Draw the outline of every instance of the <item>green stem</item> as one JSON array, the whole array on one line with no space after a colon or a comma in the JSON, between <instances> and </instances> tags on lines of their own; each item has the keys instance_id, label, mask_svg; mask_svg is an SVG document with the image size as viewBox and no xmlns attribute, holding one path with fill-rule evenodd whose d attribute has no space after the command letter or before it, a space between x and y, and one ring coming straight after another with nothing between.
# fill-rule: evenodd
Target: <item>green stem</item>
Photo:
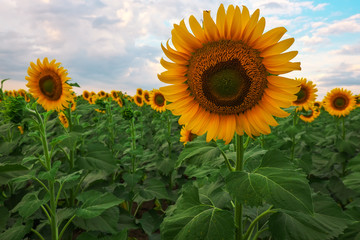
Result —
<instances>
[{"instance_id":1,"label":"green stem","mask_svg":"<svg viewBox=\"0 0 360 240\"><path fill-rule=\"evenodd\" d=\"M218 149L219 149L221 153L224 158L226 164L230 172L233 172L235 170L231 165L230 161L229 160L225 154L223 150L218 147Z\"/></svg>"},{"instance_id":2,"label":"green stem","mask_svg":"<svg viewBox=\"0 0 360 240\"><path fill-rule=\"evenodd\" d=\"M62 237L62 236L69 225L76 216L77 215L73 215L68 221L65 225L60 233L59 238L60 240Z\"/></svg>"},{"instance_id":3,"label":"green stem","mask_svg":"<svg viewBox=\"0 0 360 240\"><path fill-rule=\"evenodd\" d=\"M236 230L235 235L235 239L238 240L242 240L243 238L243 224L242 222L243 208L242 204L237 200L235 200L235 213L234 217ZM235 171L243 171L244 157L244 153L243 136L237 135L236 135L236 160Z\"/></svg>"},{"instance_id":4,"label":"green stem","mask_svg":"<svg viewBox=\"0 0 360 240\"><path fill-rule=\"evenodd\" d=\"M267 228L265 228L257 232L254 237L253 240L257 240L259 235L264 232L268 230L269 230L268 226Z\"/></svg>"},{"instance_id":5,"label":"green stem","mask_svg":"<svg viewBox=\"0 0 360 240\"><path fill-rule=\"evenodd\" d=\"M55 199L55 194L54 181L50 180L49 183L50 198L51 218L51 226L52 240L58 240L58 229L57 222L56 207L57 207Z\"/></svg>"},{"instance_id":6,"label":"green stem","mask_svg":"<svg viewBox=\"0 0 360 240\"><path fill-rule=\"evenodd\" d=\"M251 223L246 232L244 236L244 240L245 239L249 238L250 234L252 233L253 229L258 222L260 220L265 216L272 213L275 213L276 211L270 209L274 206L270 206L269 209L268 209L264 212L255 218Z\"/></svg>"},{"instance_id":7,"label":"green stem","mask_svg":"<svg viewBox=\"0 0 360 240\"><path fill-rule=\"evenodd\" d=\"M345 133L346 135L345 128L345 117L342 117L342 139L345 140Z\"/></svg>"},{"instance_id":8,"label":"green stem","mask_svg":"<svg viewBox=\"0 0 360 240\"><path fill-rule=\"evenodd\" d=\"M71 107L70 105L68 109L67 107L67 115L69 116L67 116L69 124L69 132L71 132L73 124L72 122Z\"/></svg>"},{"instance_id":9,"label":"green stem","mask_svg":"<svg viewBox=\"0 0 360 240\"><path fill-rule=\"evenodd\" d=\"M136 172L135 171L135 156L134 152L136 148L135 134L134 119L133 117L130 121L131 133L132 144L131 145L132 155L131 153L132 157L132 173Z\"/></svg>"},{"instance_id":10,"label":"green stem","mask_svg":"<svg viewBox=\"0 0 360 240\"><path fill-rule=\"evenodd\" d=\"M35 229L31 228L31 231L35 233L41 240L45 240L43 236L37 231Z\"/></svg>"}]
</instances>

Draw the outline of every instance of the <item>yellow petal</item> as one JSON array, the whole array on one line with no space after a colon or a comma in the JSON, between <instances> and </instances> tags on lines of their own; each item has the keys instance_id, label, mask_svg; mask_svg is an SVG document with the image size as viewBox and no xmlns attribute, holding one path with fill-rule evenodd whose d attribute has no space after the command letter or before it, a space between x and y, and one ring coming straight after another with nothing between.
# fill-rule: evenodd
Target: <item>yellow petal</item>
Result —
<instances>
[{"instance_id":1,"label":"yellow petal","mask_svg":"<svg viewBox=\"0 0 360 240\"><path fill-rule=\"evenodd\" d=\"M192 32L195 36L198 39L203 43L207 42L207 40L203 29L196 19L192 14L189 19L189 24Z\"/></svg>"},{"instance_id":2,"label":"yellow petal","mask_svg":"<svg viewBox=\"0 0 360 240\"><path fill-rule=\"evenodd\" d=\"M269 56L264 58L262 61L265 66L265 67L270 66L279 66L287 63L296 56L297 56L298 52L299 51L291 51L289 52L288 52L276 55Z\"/></svg>"},{"instance_id":3,"label":"yellow petal","mask_svg":"<svg viewBox=\"0 0 360 240\"><path fill-rule=\"evenodd\" d=\"M158 79L163 82L165 83L172 84L180 84L186 81L187 79L187 77L182 75L177 75L169 74L169 71L165 71L160 74L158 74Z\"/></svg>"},{"instance_id":4,"label":"yellow petal","mask_svg":"<svg viewBox=\"0 0 360 240\"><path fill-rule=\"evenodd\" d=\"M161 93L165 95L166 94L172 94L186 91L189 86L186 84L176 84L167 86L163 87L160 87L159 89Z\"/></svg>"},{"instance_id":5,"label":"yellow petal","mask_svg":"<svg viewBox=\"0 0 360 240\"><path fill-rule=\"evenodd\" d=\"M253 43L262 36L262 34L265 28L265 18L262 17L257 24L250 36L248 41L247 42L249 46L253 47Z\"/></svg>"},{"instance_id":6,"label":"yellow petal","mask_svg":"<svg viewBox=\"0 0 360 240\"><path fill-rule=\"evenodd\" d=\"M184 43L188 44L188 48L190 48L193 50L195 50L202 47L202 43L195 37L191 34L190 34L185 25L184 20L182 20L180 24L181 24L180 26L175 24L174 25L174 30L178 36L182 39Z\"/></svg>"},{"instance_id":7,"label":"yellow petal","mask_svg":"<svg viewBox=\"0 0 360 240\"><path fill-rule=\"evenodd\" d=\"M226 122L225 129L226 129L225 134L225 139L224 137L225 143L225 144L229 144L231 141L233 139L236 127L236 120L235 115L227 115L225 118Z\"/></svg>"},{"instance_id":8,"label":"yellow petal","mask_svg":"<svg viewBox=\"0 0 360 240\"><path fill-rule=\"evenodd\" d=\"M259 18L260 12L260 11L258 8L251 16L247 24L244 29L243 34L242 32L242 37L243 41L247 43L248 39L256 26Z\"/></svg>"},{"instance_id":9,"label":"yellow petal","mask_svg":"<svg viewBox=\"0 0 360 240\"><path fill-rule=\"evenodd\" d=\"M260 106L266 111L270 114L277 117L286 117L290 115L291 114L281 109L277 103L272 99L271 99L265 95L264 95L262 99L259 103Z\"/></svg>"},{"instance_id":10,"label":"yellow petal","mask_svg":"<svg viewBox=\"0 0 360 240\"><path fill-rule=\"evenodd\" d=\"M229 5L226 13L225 24L224 34L225 38L226 39L230 40L231 38L231 26L233 19L235 11L235 9L233 5ZM240 13L240 10L239 11Z\"/></svg>"},{"instance_id":11,"label":"yellow petal","mask_svg":"<svg viewBox=\"0 0 360 240\"><path fill-rule=\"evenodd\" d=\"M250 17L250 14L248 8L245 6L243 6L242 13L241 12L241 17L240 38L241 38L242 34L243 36L244 30L246 26L249 21Z\"/></svg>"},{"instance_id":12,"label":"yellow petal","mask_svg":"<svg viewBox=\"0 0 360 240\"><path fill-rule=\"evenodd\" d=\"M214 139L214 141L217 134L219 129L219 124L220 120L219 119L219 115L217 114L211 113L210 115L209 128L207 133L206 140L208 142Z\"/></svg>"},{"instance_id":13,"label":"yellow petal","mask_svg":"<svg viewBox=\"0 0 360 240\"><path fill-rule=\"evenodd\" d=\"M287 30L283 27L278 27L273 29L272 29L267 32L260 37L259 39L254 42L253 47L262 51L264 49L277 43L286 32Z\"/></svg>"},{"instance_id":14,"label":"yellow petal","mask_svg":"<svg viewBox=\"0 0 360 240\"><path fill-rule=\"evenodd\" d=\"M279 54L287 50L294 42L294 38L290 38L281 41L261 51L260 55L261 57L265 57Z\"/></svg>"},{"instance_id":15,"label":"yellow petal","mask_svg":"<svg viewBox=\"0 0 360 240\"><path fill-rule=\"evenodd\" d=\"M218 10L217 15L216 21L216 25L219 31L219 34L221 39L225 39L225 22L226 20L225 9L223 4L221 4Z\"/></svg>"},{"instance_id":16,"label":"yellow petal","mask_svg":"<svg viewBox=\"0 0 360 240\"><path fill-rule=\"evenodd\" d=\"M301 70L300 63L301 62L288 62L288 63L278 66L267 66L266 68L269 73L277 75L282 74L288 73L295 70Z\"/></svg>"},{"instance_id":17,"label":"yellow petal","mask_svg":"<svg viewBox=\"0 0 360 240\"><path fill-rule=\"evenodd\" d=\"M240 39L241 29L242 24L243 24L241 20L241 15L242 15L239 7L237 6L236 6L234 14L232 20L231 25L230 38L228 37L227 39L239 40Z\"/></svg>"},{"instance_id":18,"label":"yellow petal","mask_svg":"<svg viewBox=\"0 0 360 240\"><path fill-rule=\"evenodd\" d=\"M220 38L219 32L217 27L215 23L211 17L209 11L203 11L203 20L205 35L208 41L218 41Z\"/></svg>"},{"instance_id":19,"label":"yellow petal","mask_svg":"<svg viewBox=\"0 0 360 240\"><path fill-rule=\"evenodd\" d=\"M275 86L284 87L297 87L301 85L300 81L296 81L296 80L284 77L278 76L268 76L267 79L268 82Z\"/></svg>"},{"instance_id":20,"label":"yellow petal","mask_svg":"<svg viewBox=\"0 0 360 240\"><path fill-rule=\"evenodd\" d=\"M185 65L188 64L188 60L182 56L178 54L176 54L172 52L171 52L167 49L161 44L162 49L165 55L171 60L176 63Z\"/></svg>"}]
</instances>

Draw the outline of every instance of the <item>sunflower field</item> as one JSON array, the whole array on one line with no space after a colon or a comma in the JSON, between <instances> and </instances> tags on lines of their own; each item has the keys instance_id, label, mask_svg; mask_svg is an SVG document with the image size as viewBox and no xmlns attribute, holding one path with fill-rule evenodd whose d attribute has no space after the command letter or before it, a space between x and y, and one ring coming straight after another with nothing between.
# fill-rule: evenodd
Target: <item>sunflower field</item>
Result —
<instances>
[{"instance_id":1,"label":"sunflower field","mask_svg":"<svg viewBox=\"0 0 360 240\"><path fill-rule=\"evenodd\" d=\"M26 77L28 89L4 90L7 78L0 82L0 240L36 239L67 240L133 240L137 239L194 240L199 239L222 240L323 240L332 239L347 240L360 239L360 94L341 88L334 88L321 100L317 99L317 85L303 77L292 79L280 75L301 69L299 62L289 62L297 55L297 51L284 52L295 42L293 38L281 40L287 29L280 27L264 33L265 19L259 16L259 9L251 14L246 7L220 5L214 21L209 11L204 11L202 25L191 15L189 19L190 31L183 20L171 32L172 44L161 45L165 57L159 61L166 70L158 75L159 80L168 85L158 89L146 90L139 87L133 97L120 90L75 93L73 89L80 86L71 80L71 75L58 61L45 59L30 63Z\"/></svg>"}]
</instances>

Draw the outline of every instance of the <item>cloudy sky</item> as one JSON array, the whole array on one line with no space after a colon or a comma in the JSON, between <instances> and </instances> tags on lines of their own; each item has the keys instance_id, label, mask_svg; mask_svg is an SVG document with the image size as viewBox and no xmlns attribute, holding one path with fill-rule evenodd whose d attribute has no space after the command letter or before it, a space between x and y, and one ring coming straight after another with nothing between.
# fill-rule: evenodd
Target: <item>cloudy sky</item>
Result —
<instances>
[{"instance_id":1,"label":"cloudy sky","mask_svg":"<svg viewBox=\"0 0 360 240\"><path fill-rule=\"evenodd\" d=\"M83 90L99 91L104 90L109 92L114 89L134 94L137 88L152 89L165 85L157 79L157 74L164 70L158 62L163 55L160 45L169 39L173 24L184 18L187 24L190 14L201 20L203 10L210 10L214 17L221 2L226 8L229 4L246 5L251 13L259 7L261 16L266 17L266 30L283 25L288 31L284 38L295 37L295 42L289 50L298 50L300 54L292 61L300 61L302 70L283 75L289 77L304 77L314 82L319 90L318 94L320 101L331 88L341 87L351 90L356 94L360 94L360 0L318 0L314 1L290 0L246 0L242 1L186 0L29 0L0 0L0 79L11 78L5 84L5 89L25 89L27 70L29 63L45 57L59 61L67 69L72 80L82 86L75 91L80 94Z\"/></svg>"}]
</instances>

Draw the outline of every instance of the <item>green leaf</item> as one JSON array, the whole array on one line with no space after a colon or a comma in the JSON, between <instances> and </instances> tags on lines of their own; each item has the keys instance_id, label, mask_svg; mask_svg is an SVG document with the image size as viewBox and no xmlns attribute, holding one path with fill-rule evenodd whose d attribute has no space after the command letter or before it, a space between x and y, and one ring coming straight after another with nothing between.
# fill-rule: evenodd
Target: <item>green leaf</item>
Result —
<instances>
[{"instance_id":1,"label":"green leaf","mask_svg":"<svg viewBox=\"0 0 360 240\"><path fill-rule=\"evenodd\" d=\"M323 196L315 196L314 198L315 214L310 214L302 213L302 212L282 210L278 213L272 215L269 220L269 227L274 239L311 240L321 240L332 239L342 233L345 228L352 222L341 210L331 198Z\"/></svg>"},{"instance_id":2,"label":"green leaf","mask_svg":"<svg viewBox=\"0 0 360 240\"><path fill-rule=\"evenodd\" d=\"M180 154L176 164L175 167L177 168L185 161L191 162L191 164L197 165L201 165L205 163L206 162L210 162L217 158L220 154L220 150L218 148L216 143L214 142L210 142L208 143L202 140L198 137L193 141L186 144L186 146Z\"/></svg>"},{"instance_id":3,"label":"green leaf","mask_svg":"<svg viewBox=\"0 0 360 240\"><path fill-rule=\"evenodd\" d=\"M50 198L48 194L45 195L44 199L40 200L38 197L38 195L40 191L35 191L37 192L31 192L25 195L22 199L11 211L12 212L16 212L18 211L21 216L25 219L29 217L35 213L40 207L42 205L49 201Z\"/></svg>"},{"instance_id":4,"label":"green leaf","mask_svg":"<svg viewBox=\"0 0 360 240\"><path fill-rule=\"evenodd\" d=\"M118 220L119 222L119 210L117 207L113 207L106 210L100 215L96 217L90 219L86 219L77 217L73 220L74 225L86 231L97 231L114 234L117 234L119 231Z\"/></svg>"},{"instance_id":5,"label":"green leaf","mask_svg":"<svg viewBox=\"0 0 360 240\"><path fill-rule=\"evenodd\" d=\"M360 172L354 172L346 176L343 180L344 185L350 189L351 189L360 194Z\"/></svg>"},{"instance_id":6,"label":"green leaf","mask_svg":"<svg viewBox=\"0 0 360 240\"><path fill-rule=\"evenodd\" d=\"M38 174L38 178L42 180L54 181L57 173L61 165L61 161L55 161L52 166L50 171L45 171L41 172Z\"/></svg>"},{"instance_id":7,"label":"green leaf","mask_svg":"<svg viewBox=\"0 0 360 240\"><path fill-rule=\"evenodd\" d=\"M6 184L12 179L26 174L29 172L28 168L25 167L19 164L1 164L0 162L0 185L2 185Z\"/></svg>"},{"instance_id":8,"label":"green leaf","mask_svg":"<svg viewBox=\"0 0 360 240\"><path fill-rule=\"evenodd\" d=\"M169 195L166 189L164 182L161 181L157 179L151 178L147 178L144 182L143 186L139 186L140 189L138 190L139 194L135 199L136 202L147 201L152 200L156 198L161 199L167 199L172 200Z\"/></svg>"},{"instance_id":9,"label":"green leaf","mask_svg":"<svg viewBox=\"0 0 360 240\"><path fill-rule=\"evenodd\" d=\"M88 144L87 147L88 152L87 152L86 156L78 158L78 160L76 163L77 167L81 169L94 170L104 170L108 172L114 172L117 168L115 160L110 150L101 144Z\"/></svg>"},{"instance_id":10,"label":"green leaf","mask_svg":"<svg viewBox=\"0 0 360 240\"><path fill-rule=\"evenodd\" d=\"M60 208L62 209L57 209L56 213L57 215L57 223L59 227L63 221L67 219L69 219L76 213L76 209L72 208Z\"/></svg>"},{"instance_id":11,"label":"green leaf","mask_svg":"<svg viewBox=\"0 0 360 240\"><path fill-rule=\"evenodd\" d=\"M32 226L32 222L30 221L28 221L24 226L19 220L18 222L14 224L15 225L0 234L0 239L3 240L20 240L24 239L24 237L30 230Z\"/></svg>"},{"instance_id":12,"label":"green leaf","mask_svg":"<svg viewBox=\"0 0 360 240\"><path fill-rule=\"evenodd\" d=\"M293 169L292 165L288 163L287 159L280 156L278 151L269 151L264 157L260 167L251 173L245 172L231 172L226 178L226 187L230 194L242 203L252 206L261 206L264 200L278 208L308 213L312 213L313 209L310 189L305 174ZM276 157L272 157L274 153Z\"/></svg>"},{"instance_id":13,"label":"green leaf","mask_svg":"<svg viewBox=\"0 0 360 240\"><path fill-rule=\"evenodd\" d=\"M76 215L79 217L87 219L96 217L103 213L106 210L123 202L123 200L118 198L111 193L107 192L108 193L103 193L93 190L89 190L91 191L84 192L77 197L77 199L83 203L79 209L77 211Z\"/></svg>"},{"instance_id":14,"label":"green leaf","mask_svg":"<svg viewBox=\"0 0 360 240\"><path fill-rule=\"evenodd\" d=\"M169 216L166 217L161 225L161 229L160 230L162 239L172 239L176 240L185 239L207 239L211 240L226 239L234 239L234 233L235 229L234 225L233 216L231 212L217 208L214 206L206 204L202 204L199 199L199 194L198 189L192 186L188 186L183 190L183 194L177 202L175 210L171 212Z\"/></svg>"},{"instance_id":15,"label":"green leaf","mask_svg":"<svg viewBox=\"0 0 360 240\"><path fill-rule=\"evenodd\" d=\"M165 157L158 161L156 163L157 169L162 173L167 176L173 172L175 167L175 162L174 160L169 158L170 157Z\"/></svg>"},{"instance_id":16,"label":"green leaf","mask_svg":"<svg viewBox=\"0 0 360 240\"><path fill-rule=\"evenodd\" d=\"M74 172L70 174L66 175L63 176L56 180L59 181L61 183L69 182L74 181L80 178L81 174L82 174L83 170L79 170L79 171Z\"/></svg>"},{"instance_id":17,"label":"green leaf","mask_svg":"<svg viewBox=\"0 0 360 240\"><path fill-rule=\"evenodd\" d=\"M124 173L122 177L123 177L124 181L130 189L133 189L136 185L141 179L143 175L143 173L139 171L138 171L134 173Z\"/></svg>"},{"instance_id":18,"label":"green leaf","mask_svg":"<svg viewBox=\"0 0 360 240\"><path fill-rule=\"evenodd\" d=\"M0 217L1 215L0 222L0 232L3 232L5 230L9 216L9 211L3 206L1 206L0 209Z\"/></svg>"},{"instance_id":19,"label":"green leaf","mask_svg":"<svg viewBox=\"0 0 360 240\"><path fill-rule=\"evenodd\" d=\"M58 136L57 137L53 139L50 143L50 145L54 146L60 143L66 139L70 137L70 135L66 134Z\"/></svg>"},{"instance_id":20,"label":"green leaf","mask_svg":"<svg viewBox=\"0 0 360 240\"><path fill-rule=\"evenodd\" d=\"M355 172L356 171L360 172L360 154L357 155L357 156L349 160L347 167L347 170L353 171Z\"/></svg>"},{"instance_id":21,"label":"green leaf","mask_svg":"<svg viewBox=\"0 0 360 240\"><path fill-rule=\"evenodd\" d=\"M354 155L356 151L356 145L353 143L352 142L340 139L339 138L337 145L336 145L339 151L339 152L343 152L347 153L351 155Z\"/></svg>"},{"instance_id":22,"label":"green leaf","mask_svg":"<svg viewBox=\"0 0 360 240\"><path fill-rule=\"evenodd\" d=\"M141 219L137 221L141 226L144 231L147 235L151 235L154 232L160 228L160 225L162 221L162 217L155 211L151 210L147 212L146 212L143 214Z\"/></svg>"}]
</instances>

